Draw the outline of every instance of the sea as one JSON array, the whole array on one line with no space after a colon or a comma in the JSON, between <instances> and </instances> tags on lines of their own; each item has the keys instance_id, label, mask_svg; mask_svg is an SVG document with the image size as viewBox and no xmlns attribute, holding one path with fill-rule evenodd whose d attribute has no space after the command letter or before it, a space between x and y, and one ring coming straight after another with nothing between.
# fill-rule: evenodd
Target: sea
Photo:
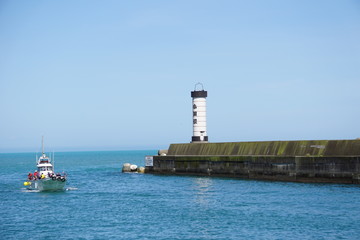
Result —
<instances>
[{"instance_id":1,"label":"sea","mask_svg":"<svg viewBox=\"0 0 360 240\"><path fill-rule=\"evenodd\" d=\"M360 239L360 185L298 183L248 180L231 178L162 175L131 173L121 173L123 163L129 163L144 166L145 155L156 155L156 150L142 151L109 151L63 152L55 153L55 171L68 173L68 180L66 190L59 192L40 192L27 190L23 185L29 171L33 172L36 168L36 153L0 153L0 239L119 239L254 239Z\"/></svg>"}]
</instances>

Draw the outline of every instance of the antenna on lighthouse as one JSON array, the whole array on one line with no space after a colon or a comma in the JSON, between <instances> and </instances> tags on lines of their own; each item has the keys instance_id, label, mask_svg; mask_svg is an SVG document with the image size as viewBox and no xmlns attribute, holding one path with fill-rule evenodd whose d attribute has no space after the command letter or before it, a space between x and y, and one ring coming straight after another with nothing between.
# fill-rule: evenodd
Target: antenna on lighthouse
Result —
<instances>
[{"instance_id":1,"label":"antenna on lighthouse","mask_svg":"<svg viewBox=\"0 0 360 240\"><path fill-rule=\"evenodd\" d=\"M193 114L193 130L192 143L201 142L207 142L208 140L207 132L206 127L206 103L207 91L204 90L203 85L203 84L199 82L195 84L195 86L194 91L191 91L192 102Z\"/></svg>"}]
</instances>

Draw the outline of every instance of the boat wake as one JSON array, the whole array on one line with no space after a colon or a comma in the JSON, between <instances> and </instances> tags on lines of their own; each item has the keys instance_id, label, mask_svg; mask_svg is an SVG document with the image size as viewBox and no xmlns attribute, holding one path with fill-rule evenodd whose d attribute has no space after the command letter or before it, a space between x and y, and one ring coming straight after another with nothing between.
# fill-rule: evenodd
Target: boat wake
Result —
<instances>
[{"instance_id":1,"label":"boat wake","mask_svg":"<svg viewBox=\"0 0 360 240\"><path fill-rule=\"evenodd\" d=\"M40 192L40 190L36 189L29 189L23 188L22 187L21 192Z\"/></svg>"},{"instance_id":2,"label":"boat wake","mask_svg":"<svg viewBox=\"0 0 360 240\"><path fill-rule=\"evenodd\" d=\"M36 192L41 192L41 191L37 189L33 189L21 188L21 192L31 192L29 193ZM74 187L73 187L69 187L64 190L66 191L74 191L79 189ZM54 192L56 192L55 190ZM57 192L59 192L58 190Z\"/></svg>"}]
</instances>

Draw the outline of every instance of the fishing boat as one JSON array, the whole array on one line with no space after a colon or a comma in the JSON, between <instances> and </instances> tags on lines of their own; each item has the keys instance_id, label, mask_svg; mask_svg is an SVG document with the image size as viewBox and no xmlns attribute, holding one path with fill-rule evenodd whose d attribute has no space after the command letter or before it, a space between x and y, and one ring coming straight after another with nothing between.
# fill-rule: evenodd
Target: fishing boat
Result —
<instances>
[{"instance_id":1,"label":"fishing boat","mask_svg":"<svg viewBox=\"0 0 360 240\"><path fill-rule=\"evenodd\" d=\"M44 151L44 141L42 136L42 154L37 160L37 170L33 173L28 173L28 180L24 182L24 186L26 186L28 190L49 191L59 191L64 190L65 184L66 186L67 177L65 173L61 174L59 173L55 173L54 168L54 162L52 162L51 158L46 155ZM54 155L53 158L54 161Z\"/></svg>"}]
</instances>

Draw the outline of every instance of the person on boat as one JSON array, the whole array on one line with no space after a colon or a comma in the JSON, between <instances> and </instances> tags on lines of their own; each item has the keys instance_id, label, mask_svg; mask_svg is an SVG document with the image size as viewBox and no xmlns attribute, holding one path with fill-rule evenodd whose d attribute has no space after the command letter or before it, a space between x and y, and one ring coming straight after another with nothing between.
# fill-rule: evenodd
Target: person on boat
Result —
<instances>
[{"instance_id":1,"label":"person on boat","mask_svg":"<svg viewBox=\"0 0 360 240\"><path fill-rule=\"evenodd\" d=\"M44 173L41 174L41 179L44 179L45 177Z\"/></svg>"},{"instance_id":2,"label":"person on boat","mask_svg":"<svg viewBox=\"0 0 360 240\"><path fill-rule=\"evenodd\" d=\"M38 173L36 169L33 175L35 179L36 180L37 180L39 176L38 177Z\"/></svg>"},{"instance_id":3,"label":"person on boat","mask_svg":"<svg viewBox=\"0 0 360 240\"><path fill-rule=\"evenodd\" d=\"M28 175L28 180L32 180L33 176L33 175L30 171Z\"/></svg>"}]
</instances>

